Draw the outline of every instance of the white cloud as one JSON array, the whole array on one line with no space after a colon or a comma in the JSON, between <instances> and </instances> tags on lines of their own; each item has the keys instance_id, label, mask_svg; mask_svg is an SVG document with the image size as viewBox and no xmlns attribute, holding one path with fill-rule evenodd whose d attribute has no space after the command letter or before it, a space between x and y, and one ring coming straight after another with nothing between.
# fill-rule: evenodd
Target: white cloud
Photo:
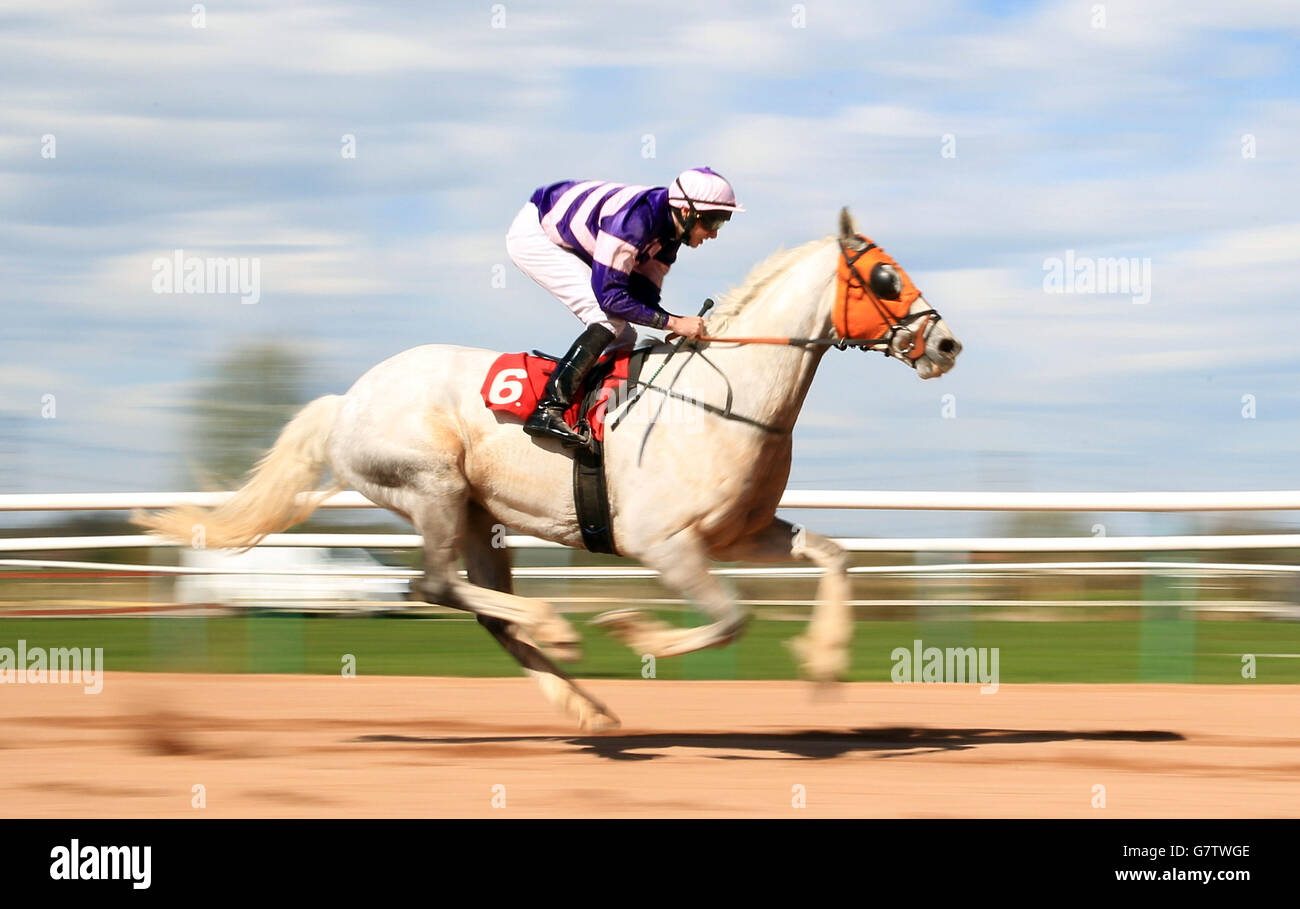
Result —
<instances>
[{"instance_id":1,"label":"white cloud","mask_svg":"<svg viewBox=\"0 0 1300 909\"><path fill-rule=\"evenodd\" d=\"M1044 402L1129 453L1202 434L1206 444L1170 453L1171 470L1201 470L1219 443L1195 409L1214 410L1226 384L1279 389L1300 361L1293 307L1298 241L1300 119L1292 87L1232 81L1281 79L1287 55L1242 30L1295 30L1300 11L1292 2L1188 6L1164 0L1153 4L1107 3L1106 29L1090 27L1091 4L1056 2L996 17L950 2L867 16L856 2L809 4L807 29L792 29L788 6L652 4L653 18L628 29L631 12L618 5L507 3L507 28L490 28L490 7L208 4L208 29L192 30L188 14L141 3L33 12L0 36L7 105L0 113L0 260L6 305L24 308L1 380L7 397L52 385L77 388L93 437L128 446L167 426L171 387L181 398L195 358L270 332L314 338L333 375L354 377L382 353L430 340L516 349L564 344L577 322L508 262L502 234L533 185L579 175L665 183L677 168L710 162L729 175L749 208L706 253L684 253L664 297L674 312L737 281L766 253L831 232L839 205L850 203L867 233L896 255L967 346L956 371L937 383L921 383L898 364L838 352L825 359L800 430L829 437L810 455L828 468L877 453L882 408L891 438L926 438L940 393L957 393L963 418L941 431L953 457L1008 445L1049 453L1062 439L1035 426ZM161 298L148 291L151 260L178 247L193 255L249 255L262 259L263 302L244 308L235 298ZM1154 295L1146 307L1114 297L1051 297L1043 292L1041 261L1072 247L1079 255L1151 257ZM39 158L39 136L58 134L59 158ZM1165 406L1180 416L1133 418L1127 409ZM341 133L357 134L358 158L340 158ZM1241 158L1241 134L1257 137L1258 158ZM940 157L942 134L956 135L958 158ZM644 133L656 136L657 158L640 157ZM505 266L506 289L489 284L495 264ZM1279 417L1296 403L1277 395L1269 405ZM854 413L842 412L845 387L854 389Z\"/></svg>"}]
</instances>

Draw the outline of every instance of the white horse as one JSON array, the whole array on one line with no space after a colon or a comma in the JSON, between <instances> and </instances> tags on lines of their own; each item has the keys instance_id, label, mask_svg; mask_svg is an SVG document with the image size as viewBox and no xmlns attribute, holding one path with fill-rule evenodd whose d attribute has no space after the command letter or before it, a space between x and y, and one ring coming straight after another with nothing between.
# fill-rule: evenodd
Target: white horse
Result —
<instances>
[{"instance_id":1,"label":"white horse","mask_svg":"<svg viewBox=\"0 0 1300 909\"><path fill-rule=\"evenodd\" d=\"M791 643L808 678L832 680L845 671L851 630L845 552L830 539L774 517L789 474L793 428L823 352L856 340L915 367L922 379L950 370L961 347L896 263L858 233L845 209L839 234L776 254L757 266L705 321L706 339L689 342L633 407L626 399L604 441L612 532L617 551L657 570L665 583L703 608L711 623L679 629L625 609L596 619L640 655L671 656L729 643L742 631L747 614L709 570L711 561L812 561L824 570L809 630ZM530 438L518 423L485 408L479 391L496 351L436 344L409 349L369 369L345 395L328 395L310 402L291 420L234 497L212 511L186 507L133 519L168 538L186 543L201 524L209 547L245 547L304 520L327 495L347 486L411 521L424 540L424 578L413 588L424 601L469 610L541 686L547 698L589 730L617 726L617 718L551 662L542 649L561 659L576 657L579 639L571 625L543 601L512 594L510 558L497 525L573 547L583 546L574 503L572 453L555 441ZM694 411L691 431L677 431L657 418L666 402ZM655 375L673 349L659 344L643 366L642 378ZM325 466L332 468L335 488L314 494ZM468 582L456 570L457 554L465 559Z\"/></svg>"}]
</instances>

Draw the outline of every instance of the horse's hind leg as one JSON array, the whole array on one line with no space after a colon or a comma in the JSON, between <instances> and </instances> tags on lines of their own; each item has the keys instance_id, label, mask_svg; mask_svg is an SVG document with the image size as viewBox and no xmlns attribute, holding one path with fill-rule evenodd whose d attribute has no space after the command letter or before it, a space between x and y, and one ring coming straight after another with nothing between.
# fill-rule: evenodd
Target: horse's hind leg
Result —
<instances>
[{"instance_id":1,"label":"horse's hind leg","mask_svg":"<svg viewBox=\"0 0 1300 909\"><path fill-rule=\"evenodd\" d=\"M522 637L514 625L500 618L479 614L477 619L521 666L526 674L537 682L547 699L576 720L583 729L597 731L618 727L619 721L605 706L580 688L536 647ZM509 549L491 546L494 535L490 516L480 506L471 502L468 508L468 523L463 550L469 582L507 594L513 593Z\"/></svg>"},{"instance_id":2,"label":"horse's hind leg","mask_svg":"<svg viewBox=\"0 0 1300 909\"><path fill-rule=\"evenodd\" d=\"M579 654L580 639L570 623L552 610L549 603L479 586L460 579L455 566L458 546L468 550L481 544L490 547L491 529L469 525L469 511L472 504L465 488L449 488L445 483L440 495L426 497L409 511L413 522L424 539L425 574L415 589L424 601L469 611L480 617L492 618L517 626L541 646L550 649L561 659L576 659Z\"/></svg>"}]
</instances>

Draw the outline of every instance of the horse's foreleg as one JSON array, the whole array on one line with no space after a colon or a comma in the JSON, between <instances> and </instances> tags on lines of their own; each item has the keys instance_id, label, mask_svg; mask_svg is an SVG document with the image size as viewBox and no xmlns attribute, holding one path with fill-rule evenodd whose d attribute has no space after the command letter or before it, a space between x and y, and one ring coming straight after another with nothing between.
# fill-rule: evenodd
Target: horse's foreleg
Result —
<instances>
[{"instance_id":1,"label":"horse's foreleg","mask_svg":"<svg viewBox=\"0 0 1300 909\"><path fill-rule=\"evenodd\" d=\"M775 519L767 528L734 544L715 556L724 561L786 561L808 559L823 569L818 590L818 600L806 633L787 642L798 658L805 676L815 681L828 681L843 677L849 668L849 649L853 628L851 611L847 603L850 592L846 552L830 538L779 519Z\"/></svg>"},{"instance_id":2,"label":"horse's foreleg","mask_svg":"<svg viewBox=\"0 0 1300 909\"><path fill-rule=\"evenodd\" d=\"M519 631L516 626L500 618L479 614L476 618L539 686L547 700L575 719L583 729L594 731L616 728L619 724L617 717L602 704L579 687ZM470 583L509 595L513 592L509 550L504 548L494 548L490 542L493 537L490 517L478 506L471 503L466 545L462 548Z\"/></svg>"},{"instance_id":3,"label":"horse's foreleg","mask_svg":"<svg viewBox=\"0 0 1300 909\"><path fill-rule=\"evenodd\" d=\"M710 559L694 531L686 530L640 554L641 561L659 572L662 580L705 610L713 620L711 624L690 628L676 628L665 622L648 618L638 610L614 610L597 617L593 623L604 627L639 654L660 657L675 656L711 647L725 646L738 638L749 616L709 571Z\"/></svg>"}]
</instances>

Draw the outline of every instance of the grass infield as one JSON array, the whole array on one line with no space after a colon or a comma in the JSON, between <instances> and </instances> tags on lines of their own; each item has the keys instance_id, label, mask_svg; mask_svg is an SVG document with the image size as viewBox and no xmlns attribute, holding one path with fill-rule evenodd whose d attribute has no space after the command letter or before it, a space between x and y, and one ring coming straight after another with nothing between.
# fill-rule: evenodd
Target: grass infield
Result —
<instances>
[{"instance_id":1,"label":"grass infield","mask_svg":"<svg viewBox=\"0 0 1300 909\"><path fill-rule=\"evenodd\" d=\"M214 673L285 673L340 674L349 654L359 675L512 676L520 673L516 665L472 618L251 616L214 618L0 619L0 647L13 651L21 638L29 648L103 647L106 671L180 671ZM1098 683L1183 682L1228 684L1300 682L1300 623L1238 621L946 622L866 621L855 623L851 681L889 681L895 647L910 650L918 638L924 647L997 648L1000 682ZM740 642L732 647L660 660L653 666L654 677L672 679L797 679L796 667L783 642L803 631L804 623L755 619ZM601 632L576 622L585 636L585 658L567 668L578 677L636 679L650 670L649 664ZM1245 654L1255 655L1254 679L1242 678Z\"/></svg>"}]
</instances>

